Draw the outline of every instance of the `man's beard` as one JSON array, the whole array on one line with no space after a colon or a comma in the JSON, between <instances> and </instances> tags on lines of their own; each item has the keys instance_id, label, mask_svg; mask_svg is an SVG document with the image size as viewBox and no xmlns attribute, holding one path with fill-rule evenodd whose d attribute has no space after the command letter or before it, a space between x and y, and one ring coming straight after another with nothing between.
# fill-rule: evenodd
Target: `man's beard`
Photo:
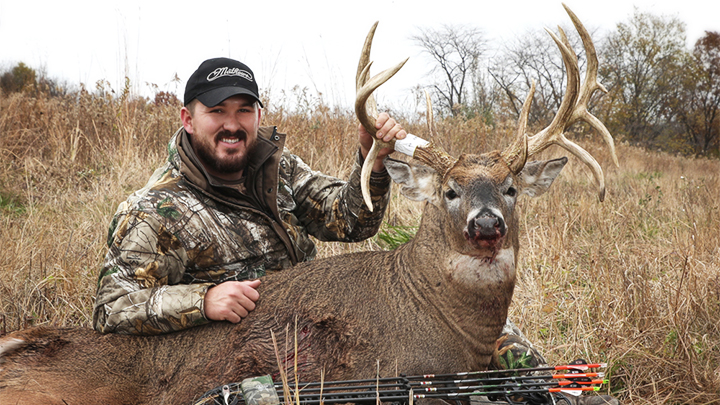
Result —
<instances>
[{"instance_id":1,"label":"man's beard","mask_svg":"<svg viewBox=\"0 0 720 405\"><path fill-rule=\"evenodd\" d=\"M257 144L255 137L251 142L245 131L239 131L235 133L231 133L228 131L222 131L215 136L214 143L210 144L203 142L193 142L192 146L196 154L203 164L210 167L214 171L218 173L236 173L242 170L247 166L248 158L255 148ZM238 153L226 157L222 159L215 155L215 146L222 138L233 137L248 142L243 153Z\"/></svg>"}]
</instances>

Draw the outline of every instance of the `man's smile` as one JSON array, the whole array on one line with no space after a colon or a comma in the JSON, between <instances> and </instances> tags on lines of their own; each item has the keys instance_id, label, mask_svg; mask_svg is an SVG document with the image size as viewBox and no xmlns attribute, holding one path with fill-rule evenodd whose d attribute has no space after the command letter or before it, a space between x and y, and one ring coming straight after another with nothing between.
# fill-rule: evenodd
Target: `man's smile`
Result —
<instances>
[{"instance_id":1,"label":"man's smile","mask_svg":"<svg viewBox=\"0 0 720 405\"><path fill-rule=\"evenodd\" d=\"M228 133L227 131L223 131L216 136L216 143L232 149L239 147L241 142L247 140L247 134L243 131L239 131L232 134Z\"/></svg>"}]
</instances>

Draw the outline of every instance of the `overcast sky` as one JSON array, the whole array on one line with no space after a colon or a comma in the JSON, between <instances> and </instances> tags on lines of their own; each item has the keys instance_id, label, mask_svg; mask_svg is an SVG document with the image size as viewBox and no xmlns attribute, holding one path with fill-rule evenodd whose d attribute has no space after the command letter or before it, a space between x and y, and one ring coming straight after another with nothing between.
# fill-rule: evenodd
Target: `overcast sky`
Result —
<instances>
[{"instance_id":1,"label":"overcast sky","mask_svg":"<svg viewBox=\"0 0 720 405\"><path fill-rule=\"evenodd\" d=\"M421 83L430 63L409 39L421 27L438 27L442 24L466 24L480 27L494 43L514 38L528 31L571 24L559 1L536 0L494 1L477 0L281 1L155 1L151 0L93 1L68 0L36 1L0 0L0 66L6 68L21 61L36 69L44 69L50 77L94 87L97 80L106 79L115 89L122 88L125 76L129 76L137 93L151 94L149 83L182 96L186 79L203 60L220 55L240 59L253 69L261 87L288 91L295 85L307 87L314 93L320 91L330 105L351 105L354 95L354 78L358 55L366 34L374 21L380 21L373 48L374 74L410 56L410 61L394 78L379 90L378 102L398 106L407 105L411 87ZM687 24L688 47L709 30L720 31L720 0L566 0L568 5L588 28L604 33L630 18L635 7L644 12L676 17ZM178 84L171 81L176 75L182 80Z\"/></svg>"}]
</instances>

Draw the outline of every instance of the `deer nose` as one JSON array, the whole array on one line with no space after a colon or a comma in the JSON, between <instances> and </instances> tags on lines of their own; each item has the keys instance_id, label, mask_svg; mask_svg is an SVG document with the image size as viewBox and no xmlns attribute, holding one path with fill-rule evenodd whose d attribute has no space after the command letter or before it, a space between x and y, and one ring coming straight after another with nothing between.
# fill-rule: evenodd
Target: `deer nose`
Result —
<instances>
[{"instance_id":1,"label":"deer nose","mask_svg":"<svg viewBox=\"0 0 720 405\"><path fill-rule=\"evenodd\" d=\"M505 223L502 217L488 210L481 212L468 222L468 234L474 239L483 239L483 240L500 238L504 236L506 232L506 228Z\"/></svg>"}]
</instances>

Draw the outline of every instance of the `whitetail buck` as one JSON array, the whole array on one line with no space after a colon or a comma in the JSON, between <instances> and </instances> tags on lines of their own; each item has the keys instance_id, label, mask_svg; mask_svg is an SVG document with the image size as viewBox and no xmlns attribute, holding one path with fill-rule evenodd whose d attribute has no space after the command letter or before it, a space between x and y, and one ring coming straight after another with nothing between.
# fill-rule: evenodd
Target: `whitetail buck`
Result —
<instances>
[{"instance_id":1,"label":"whitetail buck","mask_svg":"<svg viewBox=\"0 0 720 405\"><path fill-rule=\"evenodd\" d=\"M526 163L526 159L556 142L591 166L604 195L602 171L590 154L564 138L562 132L581 118L605 135L613 150L612 140L602 124L586 111L589 97L600 85L596 82L597 61L590 37L575 15L568 11L583 40L588 60L587 79L581 87L576 57L563 34L555 38L568 70L567 90L557 116L547 128L530 138L524 134L532 91L524 105L516 140L507 150L453 158L430 145L416 148L414 164L387 159L387 169L409 199L426 201L421 225L414 239L394 251L357 253L309 262L264 278L256 310L237 325L218 322L176 333L150 337L102 335L90 329L41 327L14 332L0 340L0 404L187 404L211 388L251 376L279 373L270 330L283 337L286 326L297 323L298 349L296 356L301 381L319 380L323 368L326 381L374 377L379 359L381 375L394 375L396 370L412 374L478 370L487 368L508 312L515 282L519 243L516 200L521 193L536 196L545 192L566 163L566 158ZM366 128L374 128L372 91L392 75L392 71L369 80L366 70L372 31L361 56L358 78L358 115Z\"/></svg>"}]
</instances>

